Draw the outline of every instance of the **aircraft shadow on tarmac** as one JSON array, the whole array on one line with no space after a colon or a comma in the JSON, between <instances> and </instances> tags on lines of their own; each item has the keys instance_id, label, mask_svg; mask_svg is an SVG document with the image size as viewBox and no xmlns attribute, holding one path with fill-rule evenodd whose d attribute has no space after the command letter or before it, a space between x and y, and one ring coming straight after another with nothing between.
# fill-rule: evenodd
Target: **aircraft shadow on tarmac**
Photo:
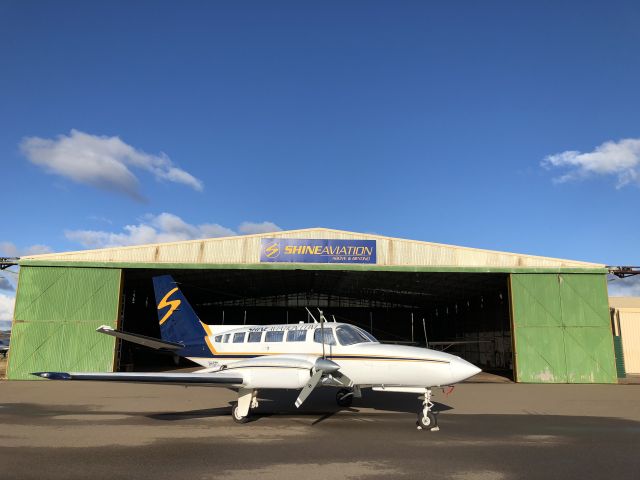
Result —
<instances>
[{"instance_id":1,"label":"aircraft shadow on tarmac","mask_svg":"<svg viewBox=\"0 0 640 480\"><path fill-rule=\"evenodd\" d=\"M325 388L314 392L300 409L295 409L294 402L298 394L298 391L268 390L260 390L258 395L260 404L258 408L251 412L254 420L275 415L293 415L320 416L313 422L313 426L341 412L359 412L359 408L373 409L377 411L396 413L410 413L415 414L421 407L421 403L416 394L408 394L402 393L363 391L363 398L354 400L352 407L341 407L336 404L335 397L336 389ZM230 415L233 402L229 402L229 407L223 407L175 412L167 412L145 415L153 420L174 421ZM434 414L452 409L454 408L442 403L434 402Z\"/></svg>"}]
</instances>

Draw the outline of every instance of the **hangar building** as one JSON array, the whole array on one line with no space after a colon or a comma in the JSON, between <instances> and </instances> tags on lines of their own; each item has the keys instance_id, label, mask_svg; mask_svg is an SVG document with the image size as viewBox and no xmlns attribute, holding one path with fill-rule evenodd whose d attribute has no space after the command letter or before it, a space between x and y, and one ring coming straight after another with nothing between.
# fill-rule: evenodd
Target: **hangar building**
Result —
<instances>
[{"instance_id":1,"label":"hangar building","mask_svg":"<svg viewBox=\"0 0 640 480\"><path fill-rule=\"evenodd\" d=\"M322 308L328 318L353 323L370 331L382 341L424 345L454 352L487 370L501 372L519 382L546 383L615 383L616 371L604 265L582 262L469 248L320 228L251 235L21 257L8 375L9 379L32 379L31 371L108 371L168 368L174 360L95 332L100 324L152 336L160 336L151 277L171 273L205 324L248 324L293 323L310 319L305 308Z\"/></svg>"}]
</instances>

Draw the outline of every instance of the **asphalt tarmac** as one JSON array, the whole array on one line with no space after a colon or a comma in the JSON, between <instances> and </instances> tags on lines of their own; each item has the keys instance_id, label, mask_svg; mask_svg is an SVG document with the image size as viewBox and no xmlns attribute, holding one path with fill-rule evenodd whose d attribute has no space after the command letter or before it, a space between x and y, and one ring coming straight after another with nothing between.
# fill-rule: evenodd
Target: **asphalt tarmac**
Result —
<instances>
[{"instance_id":1,"label":"asphalt tarmac","mask_svg":"<svg viewBox=\"0 0 640 480\"><path fill-rule=\"evenodd\" d=\"M0 382L0 478L45 478L240 479L244 478L322 480L341 478L414 478L474 480L505 479L623 479L640 478L640 385L570 385L462 384L451 395L436 394L440 432L418 431L414 425L419 403L413 395L368 392L349 409L339 409L333 400L334 391L326 389L315 392L300 412L292 405L296 392L261 391L261 404L252 423L236 425L229 416L233 392L215 388L69 382Z\"/></svg>"}]
</instances>

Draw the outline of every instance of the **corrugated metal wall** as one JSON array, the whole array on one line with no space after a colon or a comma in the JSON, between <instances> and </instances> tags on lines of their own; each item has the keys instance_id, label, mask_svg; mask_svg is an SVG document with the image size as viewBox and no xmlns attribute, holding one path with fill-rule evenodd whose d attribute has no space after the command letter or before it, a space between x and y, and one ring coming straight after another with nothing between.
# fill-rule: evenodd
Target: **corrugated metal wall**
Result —
<instances>
[{"instance_id":1,"label":"corrugated metal wall","mask_svg":"<svg viewBox=\"0 0 640 480\"><path fill-rule=\"evenodd\" d=\"M623 349L622 340L622 336L614 336L614 346L616 365L617 377L624 379L626 376L626 371L625 366Z\"/></svg>"},{"instance_id":2,"label":"corrugated metal wall","mask_svg":"<svg viewBox=\"0 0 640 480\"><path fill-rule=\"evenodd\" d=\"M622 340L622 347L624 358L626 374L640 375L640 309L618 309L619 318L620 332Z\"/></svg>"},{"instance_id":3,"label":"corrugated metal wall","mask_svg":"<svg viewBox=\"0 0 640 480\"><path fill-rule=\"evenodd\" d=\"M511 274L511 290L516 369L516 381L535 383L616 383L616 373L612 335L609 314L606 284L604 275L596 274Z\"/></svg>"},{"instance_id":4,"label":"corrugated metal wall","mask_svg":"<svg viewBox=\"0 0 640 480\"><path fill-rule=\"evenodd\" d=\"M17 293L8 366L8 379L36 379L29 373L40 371L111 371L113 367L115 338L94 332L101 325L116 326L120 296L121 270L112 269L43 267L22 267L20 273L19 284Z\"/></svg>"}]
</instances>

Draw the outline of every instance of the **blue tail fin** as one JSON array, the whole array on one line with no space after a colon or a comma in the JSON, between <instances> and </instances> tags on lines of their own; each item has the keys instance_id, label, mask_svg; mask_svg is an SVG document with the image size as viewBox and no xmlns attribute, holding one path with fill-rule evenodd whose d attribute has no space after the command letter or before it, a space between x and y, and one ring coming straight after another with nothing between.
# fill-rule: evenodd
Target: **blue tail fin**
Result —
<instances>
[{"instance_id":1,"label":"blue tail fin","mask_svg":"<svg viewBox=\"0 0 640 480\"><path fill-rule=\"evenodd\" d=\"M179 355L188 356L205 353L208 349L205 343L206 332L197 315L170 274L162 276L153 277L153 281L161 335L162 340L170 342L183 344L185 348Z\"/></svg>"}]
</instances>

